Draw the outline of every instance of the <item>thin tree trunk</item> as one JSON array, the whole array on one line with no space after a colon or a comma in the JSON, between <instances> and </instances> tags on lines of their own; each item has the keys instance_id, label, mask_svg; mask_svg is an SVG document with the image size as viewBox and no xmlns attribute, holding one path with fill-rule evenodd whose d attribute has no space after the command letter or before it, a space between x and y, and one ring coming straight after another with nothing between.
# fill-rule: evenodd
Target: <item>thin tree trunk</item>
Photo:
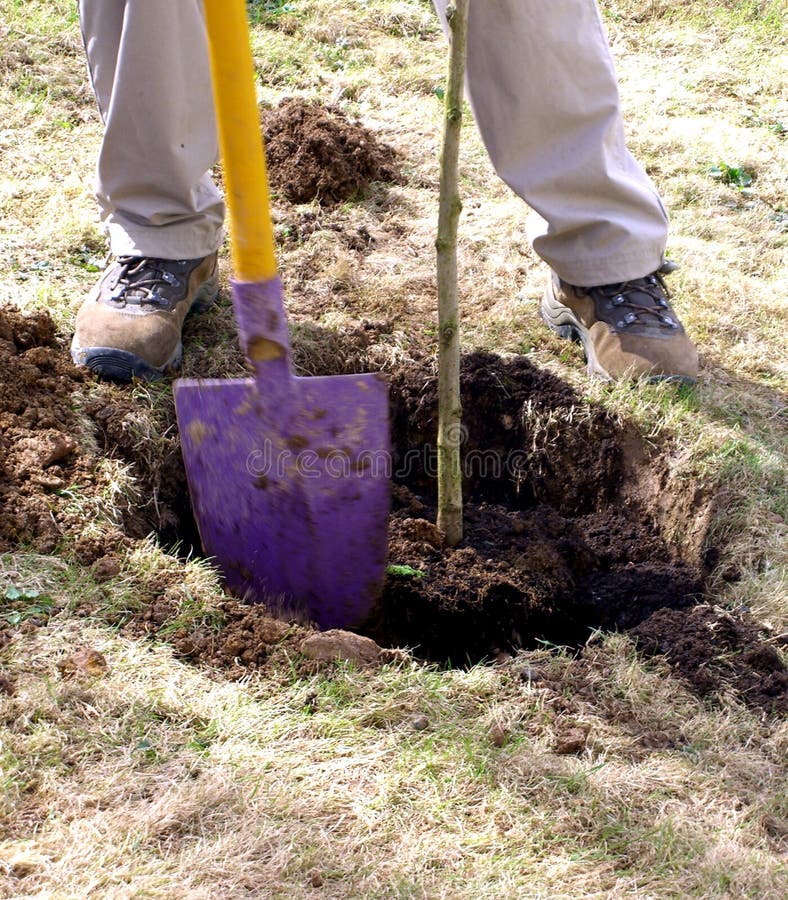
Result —
<instances>
[{"instance_id":1,"label":"thin tree trunk","mask_svg":"<svg viewBox=\"0 0 788 900\"><path fill-rule=\"evenodd\" d=\"M462 113L468 10L469 0L457 0L446 12L450 30L449 74L445 97L444 133L441 161L438 233L436 238L438 295L439 355L438 491L438 527L445 533L447 546L455 546L463 536L462 476L460 450L461 428L459 321L457 283L457 225L462 206L458 189L458 163Z\"/></svg>"}]
</instances>

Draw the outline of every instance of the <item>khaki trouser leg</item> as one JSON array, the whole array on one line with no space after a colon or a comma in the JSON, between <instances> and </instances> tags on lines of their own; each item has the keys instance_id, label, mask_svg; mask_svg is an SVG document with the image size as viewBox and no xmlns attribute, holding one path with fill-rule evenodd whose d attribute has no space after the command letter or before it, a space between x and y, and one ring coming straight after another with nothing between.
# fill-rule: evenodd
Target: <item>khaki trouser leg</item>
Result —
<instances>
[{"instance_id":1,"label":"khaki trouser leg","mask_svg":"<svg viewBox=\"0 0 788 900\"><path fill-rule=\"evenodd\" d=\"M596 0L470 0L467 70L467 89L477 123L492 162L501 178L538 213L540 220L531 233L535 251L566 281L582 287L613 283L646 275L661 265L667 236L667 216L653 184L627 150L623 134L616 77ZM443 19L448 0L433 0Z\"/></svg>"},{"instance_id":2,"label":"khaki trouser leg","mask_svg":"<svg viewBox=\"0 0 788 900\"><path fill-rule=\"evenodd\" d=\"M542 217L532 234L534 248L565 281L587 287L646 275L662 263L668 221L653 184L630 155L624 141L614 69L595 0L472 0L467 72L468 92L485 145L500 177ZM216 159L217 148L200 0L80 0L80 13L92 80L106 128L98 163L97 198L115 253L193 259L214 251L221 241L222 201L206 172ZM448 0L435 0L442 14Z\"/></svg>"},{"instance_id":3,"label":"khaki trouser leg","mask_svg":"<svg viewBox=\"0 0 788 900\"><path fill-rule=\"evenodd\" d=\"M99 207L115 255L139 255L170 259L199 258L217 250L222 238L223 204L217 188L206 173L215 162L218 152L203 15L200 0L80 0L79 9L90 74L106 130L98 159L96 190Z\"/></svg>"}]
</instances>

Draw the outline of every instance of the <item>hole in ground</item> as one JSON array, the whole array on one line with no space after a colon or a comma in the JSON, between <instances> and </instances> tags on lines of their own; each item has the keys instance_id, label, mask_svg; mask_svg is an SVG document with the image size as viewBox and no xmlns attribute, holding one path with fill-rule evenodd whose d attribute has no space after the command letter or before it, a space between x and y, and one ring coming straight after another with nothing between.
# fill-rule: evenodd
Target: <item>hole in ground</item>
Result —
<instances>
[{"instance_id":1,"label":"hole in ground","mask_svg":"<svg viewBox=\"0 0 788 900\"><path fill-rule=\"evenodd\" d=\"M458 548L444 548L436 526L434 486L438 388L434 376L420 365L398 370L392 377L392 412L396 486L390 528L390 566L381 601L361 630L388 646L408 646L425 658L442 663L463 664L491 658L498 653L543 642L564 645L582 644L594 629L629 629L660 609L682 609L694 605L702 593L704 576L696 551L669 544L629 477L637 453L641 465L657 466L642 443L601 407L588 404L563 382L523 358L505 359L477 352L462 361L463 457L465 500L465 536Z\"/></svg>"},{"instance_id":2,"label":"hole in ground","mask_svg":"<svg viewBox=\"0 0 788 900\"><path fill-rule=\"evenodd\" d=\"M390 375L395 487L390 529L390 569L378 607L358 629L388 647L409 647L420 657L443 664L469 664L542 641L560 645L581 645L594 629L633 628L657 610L688 608L702 595L704 573L695 546L679 548L665 540L647 497L638 495L634 465L636 458L652 474L662 463L650 455L643 442L600 407L589 404L567 384L523 358L505 359L477 352L462 360L463 454L466 535L459 548L444 548L436 526L435 489L437 410L437 381L429 364L416 363L396 368ZM126 394L114 392L89 409L107 451L132 462L144 495L141 511L132 512L124 530L135 537L154 527L162 543L192 554L201 551L174 424L154 448L142 438L138 407ZM310 367L318 375L332 363L322 359ZM351 357L356 342L349 336ZM365 335L358 335L362 352Z\"/></svg>"},{"instance_id":3,"label":"hole in ground","mask_svg":"<svg viewBox=\"0 0 788 900\"><path fill-rule=\"evenodd\" d=\"M629 629L660 609L685 609L695 604L703 592L702 531L680 547L664 539L661 524L675 529L675 516L686 513L687 503L666 512L661 480L654 475L666 466L634 432L597 405L590 404L565 383L521 357L505 360L493 354L477 353L462 358L462 376L465 537L459 548L445 549L436 526L435 489L437 410L437 382L430 363L410 363L389 373L395 485L390 530L390 569L379 604L358 630L388 647L409 647L420 657L443 664L469 664L542 641L560 645L580 645L594 629ZM147 498L147 526L153 514L162 543L199 554L199 542L174 425L153 453L134 426L135 406L124 394L92 411L107 450L132 461ZM344 360L367 353L368 333L362 329L357 336L348 335ZM682 488L692 496L690 515L705 522L708 503L699 502L690 484ZM311 359L310 370L317 374L331 371L331 359Z\"/></svg>"},{"instance_id":4,"label":"hole in ground","mask_svg":"<svg viewBox=\"0 0 788 900\"><path fill-rule=\"evenodd\" d=\"M358 630L387 647L410 647L418 657L445 665L465 665L545 642L563 646L584 644L594 630L626 630L646 655L663 654L690 687L705 697L731 691L750 707L776 713L788 712L788 672L770 636L747 616L734 616L703 602L706 528L713 512L713 499L688 481L670 482L669 461L598 406L588 404L564 383L521 358L505 360L490 354L472 354L462 362L462 399L464 411L465 537L459 548L445 549L435 524L434 463L437 417L436 379L429 366L414 363L391 372L391 406L395 477L390 532L390 567L379 604ZM238 669L238 663L260 667L281 643L299 639L290 632L266 643L274 625L265 607L227 606L226 641L206 632L183 636L176 644L189 658ZM682 535L681 542L666 540L665 533Z\"/></svg>"}]
</instances>

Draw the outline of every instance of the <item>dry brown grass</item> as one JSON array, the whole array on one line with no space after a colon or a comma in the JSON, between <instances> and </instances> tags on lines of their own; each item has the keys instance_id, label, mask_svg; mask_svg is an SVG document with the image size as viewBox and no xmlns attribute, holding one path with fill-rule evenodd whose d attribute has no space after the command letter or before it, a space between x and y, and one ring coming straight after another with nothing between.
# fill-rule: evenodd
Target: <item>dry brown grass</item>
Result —
<instances>
[{"instance_id":1,"label":"dry brown grass","mask_svg":"<svg viewBox=\"0 0 788 900\"><path fill-rule=\"evenodd\" d=\"M702 704L658 662L644 665L626 638L611 635L589 645L576 659L554 649L524 656L507 666L440 672L407 662L372 673L340 668L306 679L288 669L235 684L175 661L167 645L141 642L105 625L140 603L140 585L164 569L176 576L173 597L186 616L210 616L219 593L215 577L201 564L179 560L152 545L138 545L118 577L103 585L74 562L22 553L0 557L0 583L45 591L55 601L53 618L19 632L0 653L0 665L17 692L0 695L0 896L36 898L475 897L785 897L787 724L762 718L728 698L716 706ZM580 355L546 333L536 314L544 272L526 244L524 208L495 178L471 129L464 136L461 275L465 346L528 354L653 437L673 441L676 484L698 478L723 490L713 537L724 550L713 588L721 602L748 606L780 630L786 628L785 454L786 144L776 125L788 125L784 39L774 2L700 4L609 1L602 3L614 42L631 142L666 196L673 218L670 251L683 267L672 280L679 310L700 347L705 375L689 395L650 386L610 388L587 383ZM291 10L256 28L255 44L266 103L294 93L338 103L402 152L406 182L321 215L346 231L365 226L377 241L366 255L347 251L339 233L326 229L302 245L281 242L280 257L303 370L347 369L388 366L435 349L433 249L441 106L432 90L443 80L443 44L428 3L417 0L294 0ZM0 132L0 300L52 310L65 334L105 248L91 198L91 168L101 130L88 90L72 2L0 0L0 95L5 113ZM228 305L224 303L188 329L188 372L218 375L241 370ZM169 400L166 390L138 390L138 441L168 449ZM134 473L108 460L106 498L85 513L99 530L138 488ZM111 667L105 678L62 681L55 663L80 645L103 651ZM708 176L710 165L741 163L757 176L749 196ZM569 729L588 729L586 746L573 756L554 752ZM360 317L380 325L372 341L356 341ZM541 687L519 675L526 665L561 690ZM742 576L732 584L721 576L734 561Z\"/></svg>"},{"instance_id":2,"label":"dry brown grass","mask_svg":"<svg viewBox=\"0 0 788 900\"><path fill-rule=\"evenodd\" d=\"M370 674L343 669L271 687L257 679L234 685L173 661L167 649L111 636L101 627L63 618L18 639L7 672L19 685L15 697L1 699L3 722L4 832L0 850L0 889L8 896L276 897L305 896L361 897L598 896L780 896L786 884L779 853L785 726L765 724L740 707L710 710L679 688L659 666L644 668L624 638L608 638L575 659L548 652L525 655L509 666L440 673L407 663ZM94 646L106 655L111 670L105 678L63 682L55 671L58 657L77 646ZM588 729L587 747L577 756L555 755L556 740L578 725ZM536 687L518 675L525 664L562 690Z\"/></svg>"}]
</instances>

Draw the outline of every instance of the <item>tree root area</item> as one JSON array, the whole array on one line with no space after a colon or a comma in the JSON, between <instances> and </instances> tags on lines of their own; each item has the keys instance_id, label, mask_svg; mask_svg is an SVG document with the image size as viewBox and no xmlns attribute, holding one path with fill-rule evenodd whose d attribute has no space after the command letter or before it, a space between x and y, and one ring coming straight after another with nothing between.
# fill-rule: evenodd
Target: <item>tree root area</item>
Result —
<instances>
[{"instance_id":1,"label":"tree root area","mask_svg":"<svg viewBox=\"0 0 788 900\"><path fill-rule=\"evenodd\" d=\"M788 703L788 673L768 635L746 616L735 617L703 602L706 573L699 543L672 543L662 532L649 490L627 481L637 454L651 476L667 464L603 409L587 404L566 384L522 358L505 360L490 354L473 354L463 359L462 376L465 535L459 546L447 548L435 523L434 450L437 425L436 381L418 365L398 371L392 378L394 436L394 502L390 525L390 564L380 602L361 629L387 645L411 647L415 654L442 664L463 665L494 659L521 648L549 645L578 647L599 631L627 631L646 655L663 654L694 689L707 696L731 688L748 704L768 710L786 710Z\"/></svg>"}]
</instances>

